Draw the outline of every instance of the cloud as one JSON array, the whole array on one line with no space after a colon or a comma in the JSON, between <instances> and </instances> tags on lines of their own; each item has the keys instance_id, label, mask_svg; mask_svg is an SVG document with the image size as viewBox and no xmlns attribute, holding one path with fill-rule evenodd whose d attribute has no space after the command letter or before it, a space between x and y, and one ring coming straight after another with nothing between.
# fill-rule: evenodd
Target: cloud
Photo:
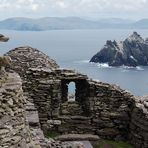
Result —
<instances>
[{"instance_id":1,"label":"cloud","mask_svg":"<svg viewBox=\"0 0 148 148\"><path fill-rule=\"evenodd\" d=\"M136 17L148 17L148 8L147 10L148 4L148 0L14 0L0 0L0 18L3 18L17 16L23 16L28 17L28 16L32 17L49 16L72 16L97 17Z\"/></svg>"},{"instance_id":2,"label":"cloud","mask_svg":"<svg viewBox=\"0 0 148 148\"><path fill-rule=\"evenodd\" d=\"M39 5L37 4L33 4L31 7L31 8L33 11L37 11L39 7Z\"/></svg>"},{"instance_id":3,"label":"cloud","mask_svg":"<svg viewBox=\"0 0 148 148\"><path fill-rule=\"evenodd\" d=\"M56 5L60 7L61 8L66 8L67 6L65 2L63 1L59 1L55 3L57 4Z\"/></svg>"}]
</instances>

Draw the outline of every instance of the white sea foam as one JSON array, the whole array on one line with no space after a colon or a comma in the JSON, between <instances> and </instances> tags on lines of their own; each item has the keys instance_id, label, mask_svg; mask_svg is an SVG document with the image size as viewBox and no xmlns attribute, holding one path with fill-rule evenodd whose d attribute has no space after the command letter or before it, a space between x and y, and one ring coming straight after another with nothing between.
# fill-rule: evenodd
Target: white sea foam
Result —
<instances>
[{"instance_id":1,"label":"white sea foam","mask_svg":"<svg viewBox=\"0 0 148 148\"><path fill-rule=\"evenodd\" d=\"M144 68L139 66L137 66L136 69L141 71L145 69Z\"/></svg>"},{"instance_id":2,"label":"white sea foam","mask_svg":"<svg viewBox=\"0 0 148 148\"><path fill-rule=\"evenodd\" d=\"M85 63L93 64L97 66L99 68L117 68L124 69L126 72L130 70L136 70L140 71L144 70L144 67L139 66L135 67L129 66L122 65L124 66L114 67L108 65L110 64L106 63L98 63L90 62L90 60L82 60L78 61L74 61L74 63L82 64Z\"/></svg>"},{"instance_id":3,"label":"white sea foam","mask_svg":"<svg viewBox=\"0 0 148 148\"><path fill-rule=\"evenodd\" d=\"M100 68L110 68L112 67L107 64L109 63L97 63L97 66Z\"/></svg>"},{"instance_id":4,"label":"white sea foam","mask_svg":"<svg viewBox=\"0 0 148 148\"><path fill-rule=\"evenodd\" d=\"M124 69L127 73L127 71L132 70L143 71L144 69L144 67L138 66L134 67L128 66L122 65L124 66L115 67L109 66L108 63L97 63L97 67L102 68L117 68Z\"/></svg>"},{"instance_id":5,"label":"white sea foam","mask_svg":"<svg viewBox=\"0 0 148 148\"><path fill-rule=\"evenodd\" d=\"M140 71L144 70L144 68L139 66L133 67L125 66L121 66L125 69L131 70L129 69L133 70L137 70Z\"/></svg>"}]
</instances>

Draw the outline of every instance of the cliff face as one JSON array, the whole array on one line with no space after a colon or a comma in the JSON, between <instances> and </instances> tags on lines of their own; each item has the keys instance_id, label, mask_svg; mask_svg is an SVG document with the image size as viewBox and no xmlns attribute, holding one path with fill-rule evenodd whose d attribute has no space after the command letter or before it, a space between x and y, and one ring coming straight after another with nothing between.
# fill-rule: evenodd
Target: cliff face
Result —
<instances>
[{"instance_id":1,"label":"cliff face","mask_svg":"<svg viewBox=\"0 0 148 148\"><path fill-rule=\"evenodd\" d=\"M148 43L147 39L145 40L136 32L133 33L133 34L123 41L118 43L115 41L107 41L104 47L95 55L91 58L90 62L101 63L108 63L110 67L111 66L121 66L123 65L128 66L132 66L134 67L139 65L143 66L147 66L148 64Z\"/></svg>"}]
</instances>

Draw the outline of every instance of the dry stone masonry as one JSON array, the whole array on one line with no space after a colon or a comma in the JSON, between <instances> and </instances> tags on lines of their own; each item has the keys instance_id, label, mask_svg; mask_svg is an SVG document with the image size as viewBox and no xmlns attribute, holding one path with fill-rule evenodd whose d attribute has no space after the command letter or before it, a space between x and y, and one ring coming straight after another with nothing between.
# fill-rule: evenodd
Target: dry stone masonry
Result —
<instances>
[{"instance_id":1,"label":"dry stone masonry","mask_svg":"<svg viewBox=\"0 0 148 148\"><path fill-rule=\"evenodd\" d=\"M67 148L73 145L75 145L75 143L70 143L54 141L54 140L49 138L47 139L44 135L42 130L41 129L37 110L35 107L32 99L28 97L28 93L23 91L23 89L25 89L25 86L22 90L22 81L19 75L10 69L9 64L6 68L5 75L0 75L0 148L58 148ZM41 54L42 58L40 56L40 52L35 49L33 49L35 55L38 51L39 56L37 57L41 59L41 61L36 61L46 64L47 64L48 67L51 63L54 63L52 59L46 59L46 56L43 54ZM23 72L23 67L19 64L15 66L13 64L14 61L19 63L19 61L13 59L13 56L12 58L12 67L19 68L15 71L19 71L19 72L21 76L25 76ZM57 63L53 64L54 68L58 67ZM32 48L28 47L25 49L30 48L26 51L30 52ZM25 77L21 77L23 78L23 84L25 84ZM27 60L26 58L24 64L28 65ZM21 51L19 53L23 55ZM50 69L52 69L52 66L50 66ZM21 55L19 58L21 58L22 59ZM36 64L35 61L34 64ZM47 61L46 63L44 62Z\"/></svg>"},{"instance_id":2,"label":"dry stone masonry","mask_svg":"<svg viewBox=\"0 0 148 148\"><path fill-rule=\"evenodd\" d=\"M56 142L52 140L48 140L43 136L53 131L60 134L74 134L97 135L101 138L105 139L120 140L124 140L133 144L135 148L148 148L148 97L137 98L128 92L117 86L90 79L85 75L72 70L60 69L55 62L52 66L49 62L45 63L43 54L37 50L30 47L21 47L10 51L6 55L11 57L13 63L10 68L20 74L23 84L23 95L26 99L26 107L22 106L20 107L27 113L22 120L27 119L31 137L35 144L42 147L50 147L54 148L58 145L59 147L70 146L63 143ZM69 85L71 82L75 82L75 94L72 95L72 101L69 96ZM41 65L36 65L35 59L38 59L37 64L41 63ZM5 97L1 94L2 97L0 101L2 102ZM6 109L4 109L5 114L9 114ZM5 87L1 85L1 92ZM11 103L5 102L6 105L13 103L10 101ZM3 142L4 146L8 142ZM21 138L25 140L22 134ZM52 60L47 58L47 61ZM17 85L19 81L15 83ZM20 103L16 108L20 106ZM20 131L23 131L20 127ZM1 116L0 121L2 121Z\"/></svg>"},{"instance_id":3,"label":"dry stone masonry","mask_svg":"<svg viewBox=\"0 0 148 148\"><path fill-rule=\"evenodd\" d=\"M42 128L46 131L54 130L62 134L69 133L87 133L96 134L103 138L119 140L129 139L128 138L130 118L130 114L132 109L132 104L134 100L134 96L127 92L115 86L114 86L100 82L97 82L90 80L84 75L79 74L73 71L67 70L56 70L53 72L44 71L43 69L38 70L36 69L31 69L28 72L28 80L29 84L27 87L29 93L34 100L35 106L38 108L40 121ZM67 95L67 89L64 89L69 81L74 81L76 84L75 102L68 101ZM30 84L29 80L33 80ZM54 77L54 79L50 79Z\"/></svg>"},{"instance_id":4,"label":"dry stone masonry","mask_svg":"<svg viewBox=\"0 0 148 148\"><path fill-rule=\"evenodd\" d=\"M148 146L148 98L147 96L143 96L145 97L142 97L136 100L136 102L133 107L133 109L131 113L131 118L130 127L129 131L130 129L130 133L129 136L130 134L129 140L130 138L132 145L133 143L136 147L140 148L141 147L147 148Z\"/></svg>"},{"instance_id":5,"label":"dry stone masonry","mask_svg":"<svg viewBox=\"0 0 148 148\"><path fill-rule=\"evenodd\" d=\"M25 98L23 97L22 84L20 77L15 73L8 73L7 78L0 78L0 123L0 148L9 148L12 146L16 148L19 147L26 147L26 148L32 145L31 143L31 139L29 130L26 124L24 113L25 109L24 111Z\"/></svg>"},{"instance_id":6,"label":"dry stone masonry","mask_svg":"<svg viewBox=\"0 0 148 148\"><path fill-rule=\"evenodd\" d=\"M36 49L32 48L28 46L24 47L22 47L16 48L14 49L9 51L5 56L8 55L11 57L12 61L12 62L11 66L16 68L14 69L21 75L23 75L25 72L25 70L31 67L34 68L43 68L41 67L47 68L53 70L51 69L55 69L59 68L58 64L53 60L51 59L46 55L40 51Z\"/></svg>"}]
</instances>

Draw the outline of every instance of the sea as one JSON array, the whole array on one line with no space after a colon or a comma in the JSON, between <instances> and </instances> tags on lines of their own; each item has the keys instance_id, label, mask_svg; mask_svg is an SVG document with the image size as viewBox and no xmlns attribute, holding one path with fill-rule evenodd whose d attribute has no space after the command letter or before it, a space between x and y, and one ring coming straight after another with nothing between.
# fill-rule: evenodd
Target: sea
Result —
<instances>
[{"instance_id":1,"label":"sea","mask_svg":"<svg viewBox=\"0 0 148 148\"><path fill-rule=\"evenodd\" d=\"M95 54L103 47L107 40L113 40L120 41L126 38L135 31L136 31L144 38L148 37L148 30L133 30L107 29L102 30L61 30L39 31L20 31L4 30L0 30L0 33L10 37L9 42L5 43L0 43L0 55L2 55L8 51L14 48L22 46L30 46L38 49L47 54L51 58L57 61L61 68L66 68L75 70L84 74L87 74L90 78L107 83L119 85L123 89L127 90L136 96L148 95L148 67L139 66L135 68L125 67L126 66L118 67L109 67L108 64L90 63L89 61L94 54Z\"/></svg>"}]
</instances>

